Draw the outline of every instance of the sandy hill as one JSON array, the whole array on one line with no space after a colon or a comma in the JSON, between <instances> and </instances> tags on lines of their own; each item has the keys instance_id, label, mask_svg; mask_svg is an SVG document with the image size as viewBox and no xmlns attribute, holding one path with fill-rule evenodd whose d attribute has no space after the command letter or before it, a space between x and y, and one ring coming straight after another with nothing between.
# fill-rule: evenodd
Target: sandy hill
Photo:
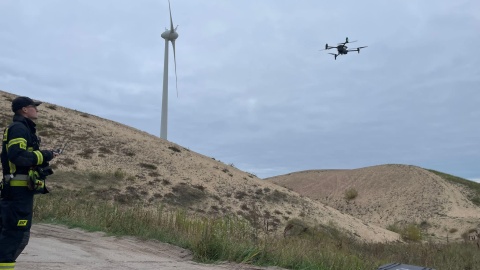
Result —
<instances>
[{"instance_id":1,"label":"sandy hill","mask_svg":"<svg viewBox=\"0 0 480 270\"><path fill-rule=\"evenodd\" d=\"M269 182L275 183L317 201L332 207L346 214L351 215L371 224L375 224L384 228L394 225L413 223L419 224L427 233L435 238L460 238L465 231L476 228L480 223L480 207L472 202L472 190L465 185L449 181L437 173L416 166L404 165L380 165L370 167L348 170L316 170L297 172L265 179ZM463 179L463 181L477 188L479 184Z\"/></svg>"},{"instance_id":2,"label":"sandy hill","mask_svg":"<svg viewBox=\"0 0 480 270\"><path fill-rule=\"evenodd\" d=\"M373 242L398 240L399 235L374 225L367 224L361 220L345 214L331 207L302 196L295 192L242 171L218 161L152 135L130 127L86 113L68 109L54 104L44 103L39 107L38 132L42 139L42 148L47 149L59 148L68 138L69 143L64 154L52 162L55 167L55 174L51 176L49 183L51 193L60 188L76 190L81 189L102 199L123 203L143 203L148 207L162 205L172 208L180 207L199 214L216 216L229 214L240 215L254 223L268 224L268 228L281 233L288 221L297 218L311 224L333 224L354 236L364 240ZM0 122L3 129L12 119L11 102L16 95L0 91ZM106 174L111 176L107 182L104 178Z\"/></svg>"}]
</instances>

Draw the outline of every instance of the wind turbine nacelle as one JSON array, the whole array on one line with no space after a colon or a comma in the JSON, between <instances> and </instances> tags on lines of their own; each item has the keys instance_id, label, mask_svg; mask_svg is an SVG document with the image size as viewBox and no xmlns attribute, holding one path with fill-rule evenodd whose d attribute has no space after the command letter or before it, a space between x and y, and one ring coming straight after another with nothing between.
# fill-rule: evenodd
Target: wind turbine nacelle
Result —
<instances>
[{"instance_id":1,"label":"wind turbine nacelle","mask_svg":"<svg viewBox=\"0 0 480 270\"><path fill-rule=\"evenodd\" d=\"M166 30L166 31L161 34L161 37L168 40L174 40L178 38L178 33L175 31Z\"/></svg>"}]
</instances>

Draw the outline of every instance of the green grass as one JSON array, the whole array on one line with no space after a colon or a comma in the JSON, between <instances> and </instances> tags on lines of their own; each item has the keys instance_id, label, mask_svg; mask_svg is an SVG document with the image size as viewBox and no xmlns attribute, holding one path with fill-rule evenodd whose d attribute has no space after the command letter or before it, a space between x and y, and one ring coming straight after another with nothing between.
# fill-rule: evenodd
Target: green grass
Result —
<instances>
[{"instance_id":1,"label":"green grass","mask_svg":"<svg viewBox=\"0 0 480 270\"><path fill-rule=\"evenodd\" d=\"M47 195L37 196L35 202L35 222L41 222L61 224L93 231L102 231L114 235L128 235L146 239L154 239L176 245L191 250L196 260L202 262L230 261L235 262L243 262L262 266L273 265L290 269L371 270L386 263L397 262L434 268L438 270L478 269L480 262L480 252L473 243L451 243L447 244L431 243L405 243L371 244L358 242L333 227L318 226L305 229L293 236L285 237L255 230L245 219L235 216L208 218L181 210L170 211L161 206L154 207L138 204L115 204L109 201L101 200L87 192L72 191L67 189L58 189Z\"/></svg>"}]
</instances>

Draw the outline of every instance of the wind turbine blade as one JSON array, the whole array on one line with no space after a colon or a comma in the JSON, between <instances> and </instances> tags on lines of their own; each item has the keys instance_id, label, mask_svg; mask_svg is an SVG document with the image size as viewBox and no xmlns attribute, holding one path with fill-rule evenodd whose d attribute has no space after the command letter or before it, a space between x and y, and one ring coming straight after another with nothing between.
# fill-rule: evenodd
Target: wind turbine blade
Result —
<instances>
[{"instance_id":1,"label":"wind turbine blade","mask_svg":"<svg viewBox=\"0 0 480 270\"><path fill-rule=\"evenodd\" d=\"M170 32L173 33L174 31L172 16L171 12L170 1L168 1L169 3L169 7L170 17L171 25Z\"/></svg>"},{"instance_id":2,"label":"wind turbine blade","mask_svg":"<svg viewBox=\"0 0 480 270\"><path fill-rule=\"evenodd\" d=\"M175 40L170 41L172 42L173 51L174 57L174 65L175 71L176 83L177 99L178 97L178 82L177 78L176 63L176 59L175 44Z\"/></svg>"}]
</instances>

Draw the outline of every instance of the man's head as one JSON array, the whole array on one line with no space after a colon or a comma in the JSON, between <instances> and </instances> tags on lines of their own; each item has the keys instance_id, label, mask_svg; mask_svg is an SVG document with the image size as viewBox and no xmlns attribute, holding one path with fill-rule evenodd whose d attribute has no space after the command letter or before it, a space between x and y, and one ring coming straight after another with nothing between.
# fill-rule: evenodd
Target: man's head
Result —
<instances>
[{"instance_id":1,"label":"man's head","mask_svg":"<svg viewBox=\"0 0 480 270\"><path fill-rule=\"evenodd\" d=\"M21 96L16 98L12 101L12 111L27 118L34 120L37 119L37 108L35 108L41 104L41 102L32 100L29 97Z\"/></svg>"}]
</instances>

